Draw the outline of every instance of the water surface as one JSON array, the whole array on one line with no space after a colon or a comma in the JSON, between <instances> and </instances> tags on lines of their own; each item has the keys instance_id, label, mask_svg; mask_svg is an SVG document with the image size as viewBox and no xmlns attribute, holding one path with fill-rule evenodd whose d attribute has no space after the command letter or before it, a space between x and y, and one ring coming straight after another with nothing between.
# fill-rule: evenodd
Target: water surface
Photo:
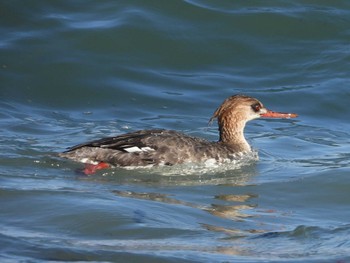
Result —
<instances>
[{"instance_id":1,"label":"water surface","mask_svg":"<svg viewBox=\"0 0 350 263\"><path fill-rule=\"evenodd\" d=\"M245 2L192 0L188 1L32 1L3 1L0 5L0 74L1 78L0 97L1 150L0 169L0 257L2 262L63 261L149 262L300 262L350 262L349 188L350 152L348 104L350 97L349 81L350 55L350 3L346 1L312 3L308 1L260 1ZM81 165L55 157L55 153L63 151L68 147L85 141L147 128L174 129L211 140L218 140L216 125L208 126L208 121L219 104L227 97L239 93L256 97L272 110L299 113L298 119L282 120L255 120L246 127L246 137L259 154L259 161L250 161L241 166L205 170L195 167L187 167L132 170L114 169L87 176L75 172Z\"/></svg>"}]
</instances>

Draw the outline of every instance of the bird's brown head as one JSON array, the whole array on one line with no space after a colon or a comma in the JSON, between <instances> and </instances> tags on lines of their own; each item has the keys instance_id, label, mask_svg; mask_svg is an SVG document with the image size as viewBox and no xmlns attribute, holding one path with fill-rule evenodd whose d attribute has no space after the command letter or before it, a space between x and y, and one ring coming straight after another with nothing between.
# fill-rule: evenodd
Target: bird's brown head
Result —
<instances>
[{"instance_id":1,"label":"bird's brown head","mask_svg":"<svg viewBox=\"0 0 350 263\"><path fill-rule=\"evenodd\" d=\"M211 123L217 117L220 133L220 141L230 142L244 138L243 133L244 128L246 123L251 120L262 117L267 118L292 118L297 117L297 114L291 113L286 113L274 112L269 110L258 100L252 97L244 95L235 95L226 99L216 110L210 120Z\"/></svg>"},{"instance_id":2,"label":"bird's brown head","mask_svg":"<svg viewBox=\"0 0 350 263\"><path fill-rule=\"evenodd\" d=\"M244 95L235 95L226 99L216 110L210 120L211 123L216 117L220 123L226 119L224 118L233 118L233 120L246 122L254 119L262 117L267 118L293 118L297 117L297 114L291 113L287 113L275 112L271 111L264 107L264 105L258 100L252 97Z\"/></svg>"}]
</instances>

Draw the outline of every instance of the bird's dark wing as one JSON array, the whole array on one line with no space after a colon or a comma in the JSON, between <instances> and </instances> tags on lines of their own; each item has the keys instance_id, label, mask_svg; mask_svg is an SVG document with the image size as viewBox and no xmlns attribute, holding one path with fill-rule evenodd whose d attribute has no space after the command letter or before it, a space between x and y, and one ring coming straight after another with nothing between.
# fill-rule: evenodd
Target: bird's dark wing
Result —
<instances>
[{"instance_id":1,"label":"bird's dark wing","mask_svg":"<svg viewBox=\"0 0 350 263\"><path fill-rule=\"evenodd\" d=\"M144 130L125 134L113 137L109 137L80 144L69 148L66 152L74 151L80 148L87 147L94 147L106 149L110 149L117 150L125 152L132 152L133 147L141 149L146 147L150 147L154 148L153 146L147 145L147 138L157 136L161 136L164 132L164 130Z\"/></svg>"}]
</instances>

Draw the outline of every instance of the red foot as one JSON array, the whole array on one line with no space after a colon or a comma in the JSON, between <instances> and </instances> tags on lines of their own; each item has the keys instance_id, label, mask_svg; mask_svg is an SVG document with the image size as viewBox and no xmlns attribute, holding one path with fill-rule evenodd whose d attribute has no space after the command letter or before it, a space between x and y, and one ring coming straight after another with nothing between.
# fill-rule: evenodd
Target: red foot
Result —
<instances>
[{"instance_id":1,"label":"red foot","mask_svg":"<svg viewBox=\"0 0 350 263\"><path fill-rule=\"evenodd\" d=\"M85 170L84 168L83 172L85 175L89 175L94 174L97 170L109 168L111 166L107 163L101 162L95 165L93 164L85 164Z\"/></svg>"}]
</instances>

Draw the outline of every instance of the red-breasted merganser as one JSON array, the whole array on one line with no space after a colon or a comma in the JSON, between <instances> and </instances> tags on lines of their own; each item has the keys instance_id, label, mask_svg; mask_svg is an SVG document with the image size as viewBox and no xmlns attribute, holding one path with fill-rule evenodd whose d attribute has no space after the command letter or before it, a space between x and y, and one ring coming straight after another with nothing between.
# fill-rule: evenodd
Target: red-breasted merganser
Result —
<instances>
[{"instance_id":1,"label":"red-breasted merganser","mask_svg":"<svg viewBox=\"0 0 350 263\"><path fill-rule=\"evenodd\" d=\"M237 158L237 153L241 155L245 153L251 152L251 148L244 136L244 129L247 121L262 117L267 118L295 118L298 114L273 112L265 108L259 100L245 95L235 95L226 99L214 113L210 121L211 122L217 117L220 136L219 141L213 142L183 134L175 131L159 129L151 130L143 130L112 137L105 138L77 145L58 155L59 156L86 164L85 174L93 174L96 170L111 167L134 167L164 165L172 165L184 163L203 163L209 160L214 160L219 163Z\"/></svg>"}]
</instances>

